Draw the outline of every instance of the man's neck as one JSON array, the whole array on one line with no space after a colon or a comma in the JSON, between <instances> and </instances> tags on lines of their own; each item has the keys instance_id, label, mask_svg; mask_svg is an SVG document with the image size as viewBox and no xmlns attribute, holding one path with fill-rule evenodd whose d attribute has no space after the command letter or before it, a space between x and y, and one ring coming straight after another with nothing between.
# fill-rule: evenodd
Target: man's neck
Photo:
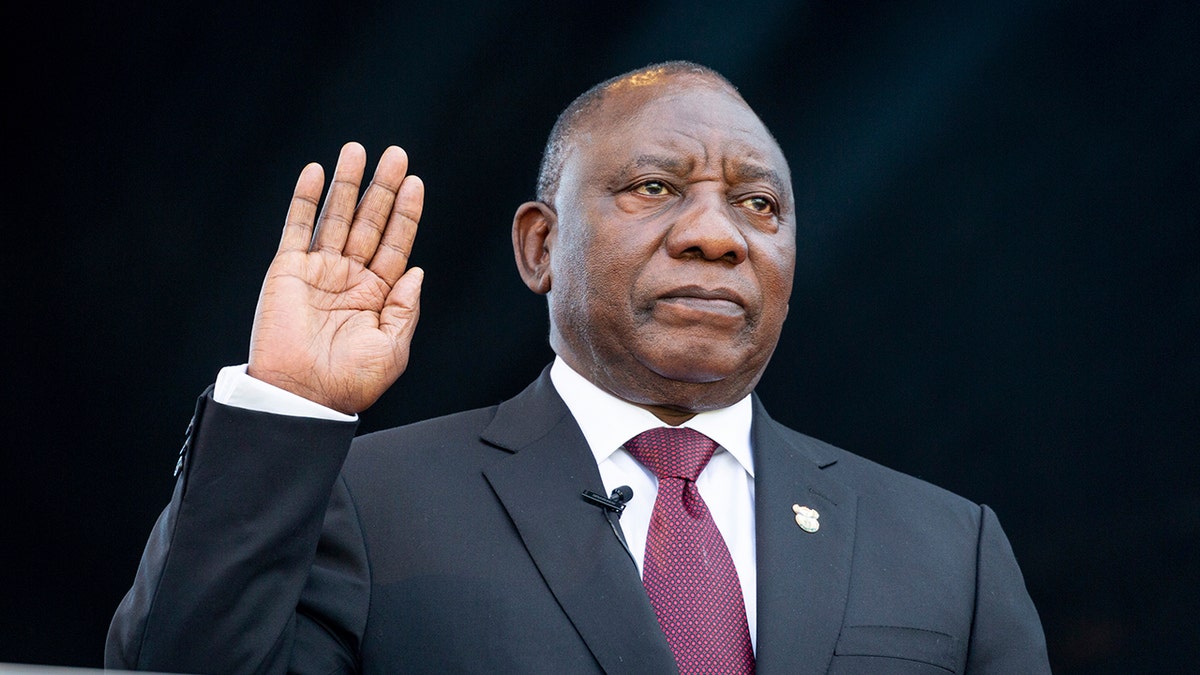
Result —
<instances>
[{"instance_id":1,"label":"man's neck","mask_svg":"<svg viewBox=\"0 0 1200 675\"><path fill-rule=\"evenodd\" d=\"M550 373L552 383L580 427L598 459L602 459L635 434L663 424L663 420L644 408L618 398L596 386L570 367L562 358L556 358ZM732 452L752 475L751 442L752 403L748 395L744 399L726 408L689 415L683 425L704 433Z\"/></svg>"}]
</instances>

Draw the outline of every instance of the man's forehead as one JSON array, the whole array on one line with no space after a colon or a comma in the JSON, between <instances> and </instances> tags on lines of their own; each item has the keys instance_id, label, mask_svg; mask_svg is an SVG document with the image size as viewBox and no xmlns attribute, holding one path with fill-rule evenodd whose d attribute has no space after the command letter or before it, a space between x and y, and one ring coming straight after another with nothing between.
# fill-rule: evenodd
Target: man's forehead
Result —
<instances>
[{"instance_id":1,"label":"man's forehead","mask_svg":"<svg viewBox=\"0 0 1200 675\"><path fill-rule=\"evenodd\" d=\"M722 82L699 75L685 73L609 91L580 122L576 130L582 145L591 147L600 135L611 135L619 141L615 148L607 147L608 157L590 157L592 161L607 159L629 168L656 164L664 168L682 169L684 164L694 161L695 155L716 152L726 167L748 177L773 173L778 180L786 180L788 171L781 149L765 126L741 96Z\"/></svg>"}]
</instances>

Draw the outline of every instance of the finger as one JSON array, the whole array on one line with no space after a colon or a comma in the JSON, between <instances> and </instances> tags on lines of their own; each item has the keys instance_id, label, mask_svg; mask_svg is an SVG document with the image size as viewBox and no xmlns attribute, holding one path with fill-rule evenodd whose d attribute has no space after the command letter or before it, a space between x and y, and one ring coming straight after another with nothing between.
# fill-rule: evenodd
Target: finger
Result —
<instances>
[{"instance_id":1,"label":"finger","mask_svg":"<svg viewBox=\"0 0 1200 675\"><path fill-rule=\"evenodd\" d=\"M309 163L302 171L297 181L285 220L285 224L279 247L279 252L292 251L308 251L311 244L315 218L324 180L323 168L318 163Z\"/></svg>"},{"instance_id":2,"label":"finger","mask_svg":"<svg viewBox=\"0 0 1200 675\"><path fill-rule=\"evenodd\" d=\"M391 285L395 284L405 272L409 259L423 207L424 195L423 181L415 175L410 175L403 180L397 193L392 211L378 247L369 265L370 270Z\"/></svg>"},{"instance_id":3,"label":"finger","mask_svg":"<svg viewBox=\"0 0 1200 675\"><path fill-rule=\"evenodd\" d=\"M383 309L380 315L380 329L389 335L392 339L397 370L397 375L406 368L410 346L420 314L420 294L425 273L420 267L413 267L406 272L392 288L388 295Z\"/></svg>"},{"instance_id":4,"label":"finger","mask_svg":"<svg viewBox=\"0 0 1200 675\"><path fill-rule=\"evenodd\" d=\"M365 264L374 254L390 217L396 196L408 167L408 159L405 151L396 146L390 146L383 152L371 182L356 210L343 254Z\"/></svg>"},{"instance_id":5,"label":"finger","mask_svg":"<svg viewBox=\"0 0 1200 675\"><path fill-rule=\"evenodd\" d=\"M355 209L361 180L365 166L365 151L361 145L355 142L351 142L344 145L341 149L330 187L318 221L312 249L328 250L340 254L345 243Z\"/></svg>"}]
</instances>

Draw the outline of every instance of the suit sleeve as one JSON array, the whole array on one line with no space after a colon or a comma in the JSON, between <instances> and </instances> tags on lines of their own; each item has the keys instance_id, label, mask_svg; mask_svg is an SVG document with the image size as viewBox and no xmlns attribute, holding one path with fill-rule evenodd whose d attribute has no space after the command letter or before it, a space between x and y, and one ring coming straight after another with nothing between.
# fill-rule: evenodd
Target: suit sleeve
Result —
<instances>
[{"instance_id":1,"label":"suit sleeve","mask_svg":"<svg viewBox=\"0 0 1200 675\"><path fill-rule=\"evenodd\" d=\"M1020 673L1027 674L1050 673L1045 637L1039 617L1028 592L1010 544L1000 525L996 514L986 505L981 507L980 535L977 556L976 608L972 627L966 672L971 675Z\"/></svg>"},{"instance_id":2,"label":"suit sleeve","mask_svg":"<svg viewBox=\"0 0 1200 675\"><path fill-rule=\"evenodd\" d=\"M174 495L153 528L131 589L118 607L109 630L105 659L107 668L202 673L346 672L353 670L368 601L369 584L362 541L353 509L338 476L357 425L267 414L213 403L209 390L201 399L182 453Z\"/></svg>"}]
</instances>

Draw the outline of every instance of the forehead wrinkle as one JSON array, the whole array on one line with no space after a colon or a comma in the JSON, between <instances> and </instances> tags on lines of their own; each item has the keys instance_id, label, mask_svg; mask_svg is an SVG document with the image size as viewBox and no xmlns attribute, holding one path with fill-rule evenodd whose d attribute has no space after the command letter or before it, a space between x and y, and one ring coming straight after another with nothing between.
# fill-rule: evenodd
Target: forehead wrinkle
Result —
<instances>
[{"instance_id":1,"label":"forehead wrinkle","mask_svg":"<svg viewBox=\"0 0 1200 675\"><path fill-rule=\"evenodd\" d=\"M645 153L639 155L621 167L624 173L631 173L648 168L658 168L675 175L686 175L691 169L694 163L689 160L678 157L657 154Z\"/></svg>"}]
</instances>

